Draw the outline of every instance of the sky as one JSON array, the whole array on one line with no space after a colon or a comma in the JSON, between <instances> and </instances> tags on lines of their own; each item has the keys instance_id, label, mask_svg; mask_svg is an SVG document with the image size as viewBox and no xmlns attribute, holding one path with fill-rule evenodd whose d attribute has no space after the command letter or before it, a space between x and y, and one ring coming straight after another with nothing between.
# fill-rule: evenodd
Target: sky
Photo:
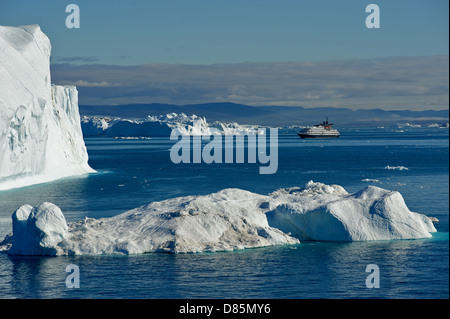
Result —
<instances>
[{"instance_id":1,"label":"sky","mask_svg":"<svg viewBox=\"0 0 450 319\"><path fill-rule=\"evenodd\" d=\"M167 103L185 104L229 101L251 105L279 105L313 107L323 106L359 108L406 109L447 109L449 103L448 92L449 2L445 0L341 0L178 0L130 1L104 0L87 1L41 0L0 0L0 25L39 24L52 42L51 70L53 83L78 85L80 104ZM380 10L380 28L366 28L366 5L376 3ZM67 17L66 6L72 3L77 4L80 10L80 28L67 28L65 22Z\"/></svg>"}]
</instances>

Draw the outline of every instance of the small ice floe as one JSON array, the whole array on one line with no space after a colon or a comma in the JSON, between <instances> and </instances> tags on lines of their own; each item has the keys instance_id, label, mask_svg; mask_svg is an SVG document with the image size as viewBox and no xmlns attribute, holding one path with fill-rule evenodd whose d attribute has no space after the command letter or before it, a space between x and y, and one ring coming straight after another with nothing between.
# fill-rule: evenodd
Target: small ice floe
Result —
<instances>
[{"instance_id":1,"label":"small ice floe","mask_svg":"<svg viewBox=\"0 0 450 319\"><path fill-rule=\"evenodd\" d=\"M408 170L410 169L404 166L392 166L388 165L383 169L388 170Z\"/></svg>"},{"instance_id":2,"label":"small ice floe","mask_svg":"<svg viewBox=\"0 0 450 319\"><path fill-rule=\"evenodd\" d=\"M361 181L366 182L381 183L378 179L374 179L364 178L366 179L362 179Z\"/></svg>"}]
</instances>

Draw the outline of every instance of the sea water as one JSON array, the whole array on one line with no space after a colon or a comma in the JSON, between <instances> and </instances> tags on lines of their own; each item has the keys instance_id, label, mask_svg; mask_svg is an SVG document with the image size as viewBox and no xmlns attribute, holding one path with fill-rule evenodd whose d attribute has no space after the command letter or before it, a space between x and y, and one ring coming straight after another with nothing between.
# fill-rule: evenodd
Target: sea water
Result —
<instances>
[{"instance_id":1,"label":"sea water","mask_svg":"<svg viewBox=\"0 0 450 319\"><path fill-rule=\"evenodd\" d=\"M239 188L262 194L267 194L281 187L304 186L309 180L342 186L349 192L356 192L369 184L400 192L410 210L438 218L437 231L430 239L338 243L322 242L303 242L297 245L268 247L227 252L188 254L151 254L120 256L113 255L45 257L31 256L11 256L0 252L0 298L449 298L449 130L445 128L405 128L400 132L393 128L340 128L341 138L331 140L301 140L294 132L286 133L280 132L278 138L278 169L275 174L259 175L259 164L245 163L227 164L173 164L170 159L170 148L175 143L167 138L157 138L137 140L105 138L85 138L90 164L98 173L68 178L49 183L0 192L0 238L11 232L11 213L24 203L35 205L48 200L61 208L68 222L78 221L86 217L98 218L109 217L151 202L180 196L208 194L226 188ZM79 288L68 288L65 281L71 274L65 270L68 265L77 265L79 270ZM369 288L365 281L373 274L365 271L368 265L377 265L379 270L379 288Z\"/></svg>"}]
</instances>

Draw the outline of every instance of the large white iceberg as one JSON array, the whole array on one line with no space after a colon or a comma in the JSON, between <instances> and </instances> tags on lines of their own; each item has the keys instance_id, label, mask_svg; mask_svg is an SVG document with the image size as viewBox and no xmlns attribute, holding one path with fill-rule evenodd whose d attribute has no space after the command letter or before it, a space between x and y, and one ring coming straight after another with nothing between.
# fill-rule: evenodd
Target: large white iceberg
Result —
<instances>
[{"instance_id":1,"label":"large white iceberg","mask_svg":"<svg viewBox=\"0 0 450 319\"><path fill-rule=\"evenodd\" d=\"M78 106L78 92L74 86L60 86L51 84L50 73L50 59L51 45L47 36L43 33L38 25L31 25L20 27L10 27L0 26L0 190L24 186L49 181L68 176L93 172L88 163L88 157L82 134Z\"/></svg>"},{"instance_id":2,"label":"large white iceberg","mask_svg":"<svg viewBox=\"0 0 450 319\"><path fill-rule=\"evenodd\" d=\"M64 221L56 211L55 205L51 206L54 220L49 220L50 214L40 214L41 209L47 209L48 202L44 207L39 206L34 208L28 205L23 206L13 214L13 234L4 241L2 250L8 250L9 254L29 255L96 254L137 254L151 252L164 252L179 253L213 251L228 251L238 249L287 244L297 244L298 240L269 225L265 214L269 209L268 197L238 189L226 189L219 192L203 196L191 196L175 198L149 204L110 218L93 219L87 218L79 222L70 223L65 232ZM47 224L47 229L40 228L38 232L33 224ZM51 238L45 241L41 238ZM6 248L10 243L12 248ZM42 222L39 218L46 218ZM40 244L42 249L37 248Z\"/></svg>"},{"instance_id":3,"label":"large white iceberg","mask_svg":"<svg viewBox=\"0 0 450 319\"><path fill-rule=\"evenodd\" d=\"M400 193L369 186L354 194L348 194L341 186L310 182L303 188L280 189L266 196L239 189L226 189L209 195L180 197L152 203L109 218L94 219L89 218L66 225L64 218L57 207L48 203L34 208L26 204L13 214L13 233L0 244L0 250L7 250L9 254L37 255L98 254L135 254L155 252L185 253L189 252L222 251L276 245L297 244L302 240L337 241L357 241L426 238L436 231L430 217L409 211Z\"/></svg>"}]
</instances>

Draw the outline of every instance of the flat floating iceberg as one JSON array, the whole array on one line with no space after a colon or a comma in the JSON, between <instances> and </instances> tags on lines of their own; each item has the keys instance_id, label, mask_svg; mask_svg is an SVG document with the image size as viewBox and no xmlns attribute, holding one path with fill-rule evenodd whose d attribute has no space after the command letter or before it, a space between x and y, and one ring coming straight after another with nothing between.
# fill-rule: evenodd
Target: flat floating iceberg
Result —
<instances>
[{"instance_id":1,"label":"flat floating iceberg","mask_svg":"<svg viewBox=\"0 0 450 319\"><path fill-rule=\"evenodd\" d=\"M268 195L261 195L239 189L227 189L207 195L181 197L148 204L110 218L94 219L90 218L67 224L60 209L51 203L45 203L33 208L29 205L21 206L13 215L13 232L0 245L0 249L10 254L31 255L139 254L153 252L183 253L213 251L227 251L264 246L298 244L302 240L337 241L359 241L426 238L436 231L430 217L409 211L400 193L370 186L354 194L349 194L340 185L327 185L311 181L303 188L296 187L277 190Z\"/></svg>"},{"instance_id":2,"label":"flat floating iceberg","mask_svg":"<svg viewBox=\"0 0 450 319\"><path fill-rule=\"evenodd\" d=\"M65 177L95 172L88 164L88 156L82 135L78 105L78 92L74 86L66 86L52 85L50 79L50 60L51 44L47 36L43 33L38 25L30 25L21 27L10 27L0 26L0 186L0 190L8 189L46 182Z\"/></svg>"}]
</instances>

